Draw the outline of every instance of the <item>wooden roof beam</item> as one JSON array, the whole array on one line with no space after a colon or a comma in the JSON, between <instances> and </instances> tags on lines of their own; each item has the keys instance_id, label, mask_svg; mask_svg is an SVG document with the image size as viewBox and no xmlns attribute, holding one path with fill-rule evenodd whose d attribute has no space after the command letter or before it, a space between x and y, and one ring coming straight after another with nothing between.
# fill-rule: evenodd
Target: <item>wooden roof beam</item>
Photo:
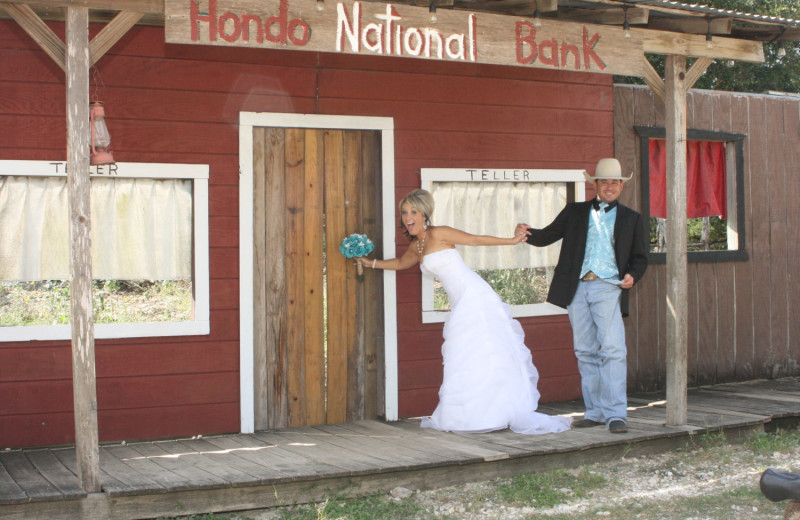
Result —
<instances>
[{"instance_id":1,"label":"wooden roof beam","mask_svg":"<svg viewBox=\"0 0 800 520\"><path fill-rule=\"evenodd\" d=\"M713 37L710 48L705 35L686 34L631 28L632 33L643 41L643 51L647 54L676 55L690 57L702 57L714 59L731 60L762 63L764 59L763 45L761 42L721 37Z\"/></svg>"},{"instance_id":2,"label":"wooden roof beam","mask_svg":"<svg viewBox=\"0 0 800 520\"><path fill-rule=\"evenodd\" d=\"M471 10L478 8L479 12L489 12L508 15L512 14L518 16L533 16L538 8L539 14L558 11L558 0L498 0L490 2L478 2L466 0L456 0L453 5L457 8Z\"/></svg>"},{"instance_id":3,"label":"wooden roof beam","mask_svg":"<svg viewBox=\"0 0 800 520\"><path fill-rule=\"evenodd\" d=\"M666 96L665 83L658 73L646 57L642 54L641 58L643 62L642 68L643 72L643 79L653 93L662 103L666 103Z\"/></svg>"},{"instance_id":4,"label":"wooden roof beam","mask_svg":"<svg viewBox=\"0 0 800 520\"><path fill-rule=\"evenodd\" d=\"M100 9L120 11L126 11L146 13L159 13L163 15L164 11L164 0L4 0L4 3L21 4L32 4L37 7L53 7L57 8L76 7L82 7L90 9Z\"/></svg>"},{"instance_id":5,"label":"wooden roof beam","mask_svg":"<svg viewBox=\"0 0 800 520\"><path fill-rule=\"evenodd\" d=\"M141 19L144 13L136 12L121 12L113 19L91 40L89 49L90 53L91 65L93 65Z\"/></svg>"},{"instance_id":6,"label":"wooden roof beam","mask_svg":"<svg viewBox=\"0 0 800 520\"><path fill-rule=\"evenodd\" d=\"M558 19L564 21L623 26L627 16L627 20L630 25L644 25L648 24L649 16L649 9L633 7L627 9L627 15L624 8L613 8L595 9L561 9L558 13Z\"/></svg>"},{"instance_id":7,"label":"wooden roof beam","mask_svg":"<svg viewBox=\"0 0 800 520\"><path fill-rule=\"evenodd\" d=\"M713 18L709 20L701 18L670 18L660 17L658 18L652 18L648 26L653 29L674 32L697 34L706 34L709 32L713 35L731 34L732 26L732 18Z\"/></svg>"},{"instance_id":8,"label":"wooden roof beam","mask_svg":"<svg viewBox=\"0 0 800 520\"><path fill-rule=\"evenodd\" d=\"M66 71L65 45L58 35L55 34L27 4L19 3L2 2L0 5L33 39L54 61L63 71Z\"/></svg>"},{"instance_id":9,"label":"wooden roof beam","mask_svg":"<svg viewBox=\"0 0 800 520\"><path fill-rule=\"evenodd\" d=\"M42 20L29 5L20 3L0 2L0 6L19 24L62 70L66 72L66 47L64 43ZM144 13L126 12L120 12L91 40L89 49L90 65L94 65L122 36L141 19Z\"/></svg>"},{"instance_id":10,"label":"wooden roof beam","mask_svg":"<svg viewBox=\"0 0 800 520\"><path fill-rule=\"evenodd\" d=\"M643 79L655 96L664 103L666 103L666 86L665 82L644 55L642 55L643 65ZM686 73L683 83L684 88L688 91L705 72L714 60L710 58L701 57L695 60L691 67Z\"/></svg>"}]
</instances>

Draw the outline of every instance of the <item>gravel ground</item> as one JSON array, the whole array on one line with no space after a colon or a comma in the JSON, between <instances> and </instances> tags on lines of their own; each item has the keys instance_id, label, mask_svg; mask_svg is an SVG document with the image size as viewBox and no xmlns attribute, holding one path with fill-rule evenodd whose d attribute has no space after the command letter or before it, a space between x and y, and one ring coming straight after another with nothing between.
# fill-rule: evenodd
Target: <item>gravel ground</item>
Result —
<instances>
[{"instance_id":1,"label":"gravel ground","mask_svg":"<svg viewBox=\"0 0 800 520\"><path fill-rule=\"evenodd\" d=\"M755 453L748 444L728 445L723 440L704 447L691 447L662 454L604 462L567 470L575 479L587 473L603 476L604 484L578 497L569 489L562 489L567 498L553 507L539 507L534 503L521 504L504 502L496 496L497 480L425 491L396 488L386 496L391 501L413 501L424 508L425 514L415 516L420 519L475 520L571 519L594 518L665 520L697 520L736 519L771 520L783 518L785 503L772 503L761 496L758 485L760 474L769 466L785 471L800 471L800 446L765 454ZM246 519L267 520L292 518L288 507L239 513ZM331 516L319 515L319 520L334 520Z\"/></svg>"}]
</instances>

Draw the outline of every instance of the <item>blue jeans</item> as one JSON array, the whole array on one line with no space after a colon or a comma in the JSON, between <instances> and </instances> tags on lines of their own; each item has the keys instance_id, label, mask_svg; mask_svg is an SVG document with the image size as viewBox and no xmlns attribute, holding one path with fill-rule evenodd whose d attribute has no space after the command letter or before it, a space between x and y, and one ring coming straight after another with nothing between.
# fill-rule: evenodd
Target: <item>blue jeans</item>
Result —
<instances>
[{"instance_id":1,"label":"blue jeans","mask_svg":"<svg viewBox=\"0 0 800 520\"><path fill-rule=\"evenodd\" d=\"M619 302L622 289L618 286L599 279L591 282L580 282L574 298L567 308L573 333L574 347L582 382L582 391L586 410L584 418L608 424L614 420L626 420L627 412L626 379L627 375L625 333Z\"/></svg>"}]
</instances>

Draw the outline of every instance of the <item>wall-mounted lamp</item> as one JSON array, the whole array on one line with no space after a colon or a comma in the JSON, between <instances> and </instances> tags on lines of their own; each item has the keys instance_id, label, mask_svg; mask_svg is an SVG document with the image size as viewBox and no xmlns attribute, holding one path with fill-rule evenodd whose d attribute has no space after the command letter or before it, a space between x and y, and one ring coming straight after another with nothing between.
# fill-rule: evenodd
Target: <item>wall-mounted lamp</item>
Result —
<instances>
[{"instance_id":1,"label":"wall-mounted lamp","mask_svg":"<svg viewBox=\"0 0 800 520\"><path fill-rule=\"evenodd\" d=\"M106 125L105 120L104 107L102 102L95 101L90 103L90 113L91 141L90 148L91 152L90 159L90 164L95 165L116 164L112 152L108 150L111 141L110 134Z\"/></svg>"},{"instance_id":2,"label":"wall-mounted lamp","mask_svg":"<svg viewBox=\"0 0 800 520\"><path fill-rule=\"evenodd\" d=\"M320 12L324 10L324 0L317 0L316 3L316 10Z\"/></svg>"},{"instance_id":3,"label":"wall-mounted lamp","mask_svg":"<svg viewBox=\"0 0 800 520\"><path fill-rule=\"evenodd\" d=\"M711 20L710 16L706 16L707 24L706 45L707 49L711 49L713 46L712 36L711 31Z\"/></svg>"},{"instance_id":4,"label":"wall-mounted lamp","mask_svg":"<svg viewBox=\"0 0 800 520\"><path fill-rule=\"evenodd\" d=\"M786 56L786 52L785 43L784 41L780 41L778 50L777 51L777 56L778 58L782 58Z\"/></svg>"},{"instance_id":5,"label":"wall-mounted lamp","mask_svg":"<svg viewBox=\"0 0 800 520\"><path fill-rule=\"evenodd\" d=\"M437 8L434 1L430 1L432 2L429 4L430 22L435 24L438 20L437 13L436 15Z\"/></svg>"},{"instance_id":6,"label":"wall-mounted lamp","mask_svg":"<svg viewBox=\"0 0 800 520\"><path fill-rule=\"evenodd\" d=\"M623 24L624 36L626 38L630 38L631 36L630 24L628 18L628 6L623 6L624 14L624 20Z\"/></svg>"},{"instance_id":7,"label":"wall-mounted lamp","mask_svg":"<svg viewBox=\"0 0 800 520\"><path fill-rule=\"evenodd\" d=\"M540 27L541 25L540 15L541 15L538 5L538 1L534 0L535 8L533 15L533 26L536 27Z\"/></svg>"}]
</instances>

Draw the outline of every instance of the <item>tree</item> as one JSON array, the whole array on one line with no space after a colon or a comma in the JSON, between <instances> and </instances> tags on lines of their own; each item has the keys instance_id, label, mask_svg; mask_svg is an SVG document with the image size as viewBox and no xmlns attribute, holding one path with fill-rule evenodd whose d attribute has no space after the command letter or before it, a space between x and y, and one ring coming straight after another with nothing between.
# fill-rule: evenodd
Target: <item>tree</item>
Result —
<instances>
[{"instance_id":1,"label":"tree","mask_svg":"<svg viewBox=\"0 0 800 520\"><path fill-rule=\"evenodd\" d=\"M755 93L774 91L800 93L800 56L797 42L780 42L778 37L776 41L764 43L765 63L730 62L717 60L709 66L705 74L695 83L693 88ZM706 0L705 4L716 8L791 19L795 20L800 19L800 0ZM648 59L663 78L664 70L664 57L659 55L648 55ZM616 82L643 84L641 78L615 77ZM785 56L780 56L781 44L785 48Z\"/></svg>"}]
</instances>

